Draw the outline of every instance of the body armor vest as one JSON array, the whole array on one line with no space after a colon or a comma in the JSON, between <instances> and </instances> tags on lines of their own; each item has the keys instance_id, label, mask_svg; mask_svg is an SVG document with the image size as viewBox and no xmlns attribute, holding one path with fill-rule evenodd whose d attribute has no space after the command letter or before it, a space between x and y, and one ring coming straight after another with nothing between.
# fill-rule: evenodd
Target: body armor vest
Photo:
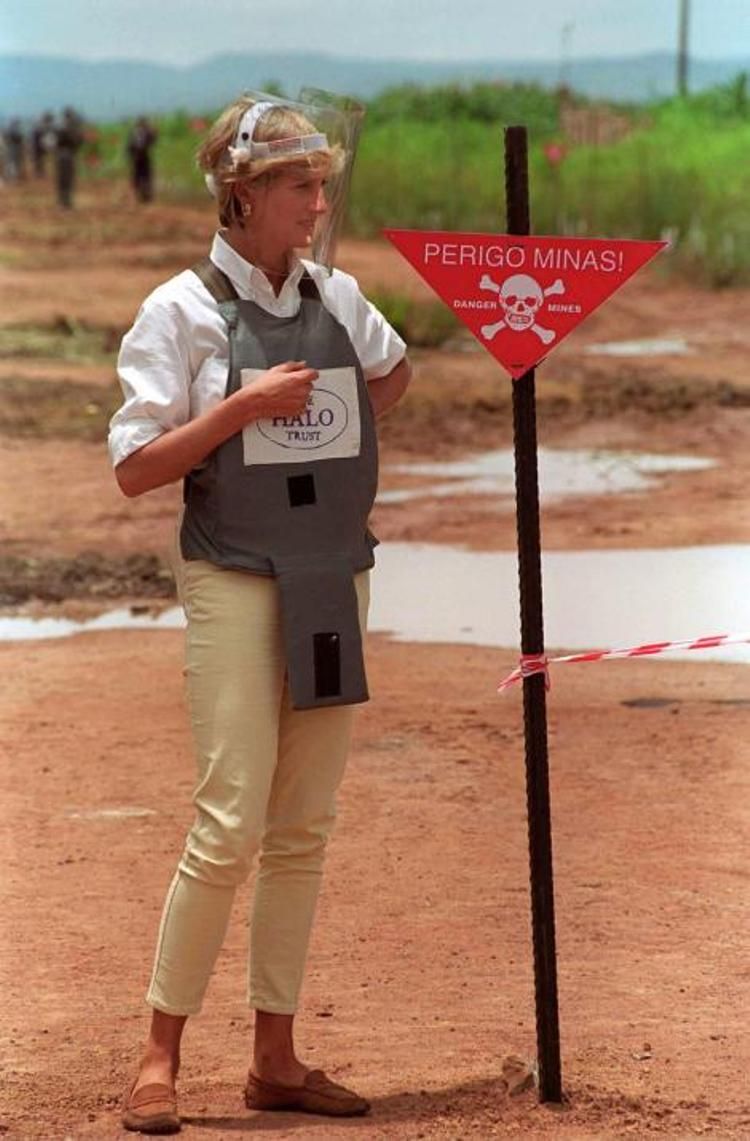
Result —
<instances>
[{"instance_id":1,"label":"body armor vest","mask_svg":"<svg viewBox=\"0 0 750 1141\"><path fill-rule=\"evenodd\" d=\"M274 365L289 360L302 360L320 372L307 407L301 414L254 421L224 442L184 479L185 510L180 538L184 559L204 559L224 568L276 576L279 582L289 685L293 707L300 709L365 701L368 697L353 574L372 566L375 541L367 525L377 486L377 447L373 413L359 360L346 330L324 306L314 282L306 272L300 280L301 307L293 317L276 317L249 300L240 299L227 277L207 258L194 269L214 297L227 327L230 355L226 397Z\"/></svg>"}]
</instances>

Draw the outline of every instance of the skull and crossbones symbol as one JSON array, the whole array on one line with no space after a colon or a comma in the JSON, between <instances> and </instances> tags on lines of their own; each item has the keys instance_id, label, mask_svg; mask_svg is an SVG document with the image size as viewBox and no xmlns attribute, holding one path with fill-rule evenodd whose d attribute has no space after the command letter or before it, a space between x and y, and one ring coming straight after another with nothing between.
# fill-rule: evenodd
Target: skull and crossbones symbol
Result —
<instances>
[{"instance_id":1,"label":"skull and crossbones symbol","mask_svg":"<svg viewBox=\"0 0 750 1141\"><path fill-rule=\"evenodd\" d=\"M565 293L565 286L559 278L550 286L543 289L535 279L526 274L514 274L499 285L487 274L483 274L480 283L480 288L495 292L498 296L498 304L504 311L504 318L493 324L487 324L481 327L482 336L487 340L491 340L496 334L504 328L517 332L531 329L546 346L557 336L555 332L537 324L536 317L547 296Z\"/></svg>"}]
</instances>

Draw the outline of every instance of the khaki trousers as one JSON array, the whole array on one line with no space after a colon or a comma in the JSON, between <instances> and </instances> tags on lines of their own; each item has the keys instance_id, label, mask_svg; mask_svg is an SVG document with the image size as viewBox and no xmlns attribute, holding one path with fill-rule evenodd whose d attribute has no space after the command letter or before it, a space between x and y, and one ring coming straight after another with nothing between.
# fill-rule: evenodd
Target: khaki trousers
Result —
<instances>
[{"instance_id":1,"label":"khaki trousers","mask_svg":"<svg viewBox=\"0 0 750 1141\"><path fill-rule=\"evenodd\" d=\"M326 843L334 822L336 792L344 771L354 707L340 706L300 711L291 709L286 685L278 590L274 578L221 569L207 562L189 561L178 566L178 582L188 621L186 652L187 693L198 764L198 780L194 795L196 816L165 903L147 1001L158 1010L179 1016L198 1013L225 933L236 888L247 877L256 854L258 863L250 927L248 998L252 1008L289 1015L296 1011L321 877ZM369 602L369 572L355 576L363 631Z\"/></svg>"}]
</instances>

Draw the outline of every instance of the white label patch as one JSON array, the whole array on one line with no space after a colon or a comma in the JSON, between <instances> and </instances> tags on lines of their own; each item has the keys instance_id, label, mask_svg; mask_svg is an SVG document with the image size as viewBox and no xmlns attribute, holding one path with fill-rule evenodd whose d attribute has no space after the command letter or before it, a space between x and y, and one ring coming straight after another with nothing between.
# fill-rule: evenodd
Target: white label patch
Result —
<instances>
[{"instance_id":1,"label":"white label patch","mask_svg":"<svg viewBox=\"0 0 750 1141\"><path fill-rule=\"evenodd\" d=\"M315 460L356 457L360 451L360 416L356 372L352 367L321 370L305 409L298 415L279 416L256 421L243 428L243 452L245 465L284 463L308 463ZM241 369L241 386L249 385L264 370Z\"/></svg>"}]
</instances>

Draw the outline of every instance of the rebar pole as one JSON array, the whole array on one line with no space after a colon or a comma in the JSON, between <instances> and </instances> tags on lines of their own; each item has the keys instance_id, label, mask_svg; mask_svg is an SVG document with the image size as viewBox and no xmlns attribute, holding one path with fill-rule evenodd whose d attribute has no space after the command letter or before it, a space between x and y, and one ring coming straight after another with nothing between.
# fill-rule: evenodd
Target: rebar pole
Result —
<instances>
[{"instance_id":1,"label":"rebar pole","mask_svg":"<svg viewBox=\"0 0 750 1141\"><path fill-rule=\"evenodd\" d=\"M677 92L680 97L685 97L688 92L688 65L689 51L688 47L689 35L689 0L679 0L679 18L677 64Z\"/></svg>"},{"instance_id":2,"label":"rebar pole","mask_svg":"<svg viewBox=\"0 0 750 1141\"><path fill-rule=\"evenodd\" d=\"M532 921L540 1102L560 1102L562 1097L556 960L556 952L545 677L539 672L524 679L523 688ZM533 368L513 382L513 408L521 631L521 646L523 655L543 655L544 646L536 421L535 374ZM530 234L527 143L526 128L515 126L505 129L505 157L507 233L520 236Z\"/></svg>"}]
</instances>

